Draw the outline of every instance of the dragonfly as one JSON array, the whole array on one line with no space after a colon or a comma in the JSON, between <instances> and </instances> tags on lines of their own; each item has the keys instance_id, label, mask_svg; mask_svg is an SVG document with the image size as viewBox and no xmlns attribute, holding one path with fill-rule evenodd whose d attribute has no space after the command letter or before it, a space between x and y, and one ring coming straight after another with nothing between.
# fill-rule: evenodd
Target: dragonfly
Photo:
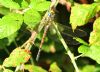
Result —
<instances>
[{"instance_id":1,"label":"dragonfly","mask_svg":"<svg viewBox=\"0 0 100 72\"><path fill-rule=\"evenodd\" d=\"M44 25L44 31L41 42L39 48L39 50L36 57L36 61L38 61L40 56L40 53L42 49L42 46L44 42L44 40L48 32L48 30L52 29L50 30L54 29L53 24L55 21L54 20L55 16L55 12L53 8L52 10L53 7L50 7L52 8L48 11L47 12L43 19L43 20L39 28L37 29L41 29L37 31L40 31ZM73 41L73 37L82 37L86 35L86 32L82 31L81 29L77 29L73 32L72 28L67 26L62 25L58 23L55 24L58 24L58 27L61 32L61 33L63 36L63 38L64 36L67 43L71 43L75 45L76 44L78 44L78 42L74 40ZM54 38L54 36L52 36L54 39L52 40L58 41L56 40L55 39L58 39L56 38L58 37Z\"/></svg>"},{"instance_id":2,"label":"dragonfly","mask_svg":"<svg viewBox=\"0 0 100 72\"><path fill-rule=\"evenodd\" d=\"M75 29L73 33L73 31L71 27L60 24L55 22L57 25L59 30L64 38L65 42L68 44L72 45L76 45L81 44L72 38L74 37L83 37L87 35L88 34L84 31L80 29ZM51 38L54 42L55 40L55 42L59 40L60 39L56 39L58 38L56 34L52 35L54 36L50 35L50 33L49 32L53 30L54 29L55 29L53 25L52 26L52 22L54 22L54 14L52 17L52 14L48 14L48 18L46 23L47 23L45 27L44 26L44 31L42 39L40 44L38 53L36 59L38 61L42 47L42 46L44 42L44 38L45 40L46 35L51 36L48 38Z\"/></svg>"}]
</instances>

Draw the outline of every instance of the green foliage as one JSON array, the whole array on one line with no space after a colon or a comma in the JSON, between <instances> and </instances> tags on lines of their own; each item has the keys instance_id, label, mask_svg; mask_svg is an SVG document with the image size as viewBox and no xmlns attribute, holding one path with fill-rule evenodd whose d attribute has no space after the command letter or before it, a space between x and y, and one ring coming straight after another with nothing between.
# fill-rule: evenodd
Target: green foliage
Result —
<instances>
[{"instance_id":1,"label":"green foliage","mask_svg":"<svg viewBox=\"0 0 100 72\"><path fill-rule=\"evenodd\" d=\"M0 39L0 49L1 49L5 48L6 44L6 43L5 39Z\"/></svg>"},{"instance_id":2,"label":"green foliage","mask_svg":"<svg viewBox=\"0 0 100 72\"><path fill-rule=\"evenodd\" d=\"M12 70L8 69L4 69L4 71L2 72L14 72Z\"/></svg>"},{"instance_id":3,"label":"green foliage","mask_svg":"<svg viewBox=\"0 0 100 72\"><path fill-rule=\"evenodd\" d=\"M88 43L83 40L80 38L75 37L74 39L80 43L88 46Z\"/></svg>"},{"instance_id":4,"label":"green foliage","mask_svg":"<svg viewBox=\"0 0 100 72\"><path fill-rule=\"evenodd\" d=\"M28 70L30 72L48 72L46 70L38 66L31 65L27 64L26 66L25 64L25 70Z\"/></svg>"},{"instance_id":5,"label":"green foliage","mask_svg":"<svg viewBox=\"0 0 100 72\"><path fill-rule=\"evenodd\" d=\"M30 59L30 55L28 51L28 50L23 49L19 48L17 48L12 51L14 52L11 52L10 56L4 60L3 65L3 66L8 67L15 67L20 65L26 62Z\"/></svg>"},{"instance_id":6,"label":"green foliage","mask_svg":"<svg viewBox=\"0 0 100 72\"><path fill-rule=\"evenodd\" d=\"M0 14L1 14L5 15L9 13L11 11L7 8L2 6L1 8L0 6Z\"/></svg>"},{"instance_id":7,"label":"green foliage","mask_svg":"<svg viewBox=\"0 0 100 72\"><path fill-rule=\"evenodd\" d=\"M38 66L35 64L37 64L34 60L34 58L31 58L31 53L31 52L29 51L34 51L32 53L32 55L35 55L33 57L37 56L33 53L35 50L35 48L35 47L39 47L40 43L42 39L43 32L41 32L41 34L37 32L39 29L38 25L39 26L40 25L40 31L43 27L40 24L42 22L44 26L49 23L45 17L49 18L48 11L44 17L43 18L44 13L48 10L50 10L50 6L51 2L46 0L0 0L0 55L0 64L3 64L1 65L0 66L0 72L15 72L10 68L14 67L15 68L20 67L19 71L20 70L23 63L24 67L24 69L29 71L30 72L49 72L41 67L40 66L42 66L52 72L60 72L64 71L61 69L63 69L66 71L71 71L75 72L72 70L68 70L67 67L71 69L73 69L72 65L69 63L69 59L62 55L62 51L64 53L62 44L58 42L54 41L57 39L57 41L59 40L63 40L60 38L58 38L56 30L54 28L50 30L51 32L48 31L47 37L45 37L44 42L42 47L43 53L44 61L43 62L41 58L40 65ZM81 44L78 49L78 52L82 54L82 57L88 57L100 64L100 17L98 17L94 22L93 26L93 30L90 34L89 39L89 43L84 40L80 38L75 37L74 39L80 43ZM96 14L97 12L99 15L100 11L100 0L94 0L95 2L91 4L76 4L75 2L75 6L72 6L71 9L70 21L73 31L78 26L83 26L88 23L90 19L94 17ZM92 65L88 65L88 63L87 61L83 59L83 63L84 61L87 65L80 68L82 68L81 72L99 72L100 70L100 66ZM14 48L10 54L9 57L5 58L4 62L2 59L2 57L5 57L2 50L4 50L7 52L11 51L10 48ZM73 46L76 48L73 48L69 45L68 45L71 50L76 55L77 55L77 51L76 47L78 46ZM38 34L36 37L33 35L35 37L30 37L30 33L32 33L34 29ZM23 28L23 26L25 30L25 35L24 32L21 32ZM45 58L48 54L49 59L47 59ZM58 64L60 64L61 70L58 65ZM27 41L25 40L29 38L29 40ZM11 42L15 42L16 44L16 45L13 43ZM34 50L32 50L31 49L31 47L34 49ZM49 56L52 55L52 52L54 56ZM16 48L15 46L20 46ZM54 62L52 64L52 61L56 61ZM25 28L24 25L27 25ZM70 55L73 56L74 54ZM62 65L65 64L66 62L66 65ZM64 66L69 65L66 67ZM53 21L50 22L53 23ZM61 30L64 31L64 29ZM34 43L35 46L33 46ZM59 10L58 12L60 13ZM43 20L40 19L45 19ZM29 30L28 32L26 31ZM37 38L36 40L34 39ZM66 32L68 32L67 30ZM46 54L44 54L45 52ZM67 58L67 62L66 60ZM32 32L29 32L30 31ZM17 39L18 38L20 39ZM55 59L52 59L53 58ZM74 61L74 58L73 59ZM72 62L73 64L73 61ZM82 62L81 63L82 65Z\"/></svg>"},{"instance_id":8,"label":"green foliage","mask_svg":"<svg viewBox=\"0 0 100 72\"><path fill-rule=\"evenodd\" d=\"M100 33L100 32L96 32L94 31L92 32L91 32L89 41L90 43L90 45L97 44L98 46L100 42L99 38L100 40L100 35L99 37Z\"/></svg>"},{"instance_id":9,"label":"green foliage","mask_svg":"<svg viewBox=\"0 0 100 72\"><path fill-rule=\"evenodd\" d=\"M19 9L20 8L19 4L15 2L12 0L0 0L0 4L8 8L13 9Z\"/></svg>"},{"instance_id":10,"label":"green foliage","mask_svg":"<svg viewBox=\"0 0 100 72\"><path fill-rule=\"evenodd\" d=\"M95 2L99 2L100 4L100 0L94 0Z\"/></svg>"},{"instance_id":11,"label":"green foliage","mask_svg":"<svg viewBox=\"0 0 100 72\"><path fill-rule=\"evenodd\" d=\"M96 13L98 4L96 3L92 3L94 4L87 4L89 5L85 4L80 5L80 4L73 6L71 11L70 22L72 26L72 29L74 29L78 26L80 26L84 25L88 22L90 18L94 17Z\"/></svg>"},{"instance_id":12,"label":"green foliage","mask_svg":"<svg viewBox=\"0 0 100 72\"><path fill-rule=\"evenodd\" d=\"M96 61L96 62L100 64L100 54L99 49L100 51L100 46L94 45L93 45L89 47L83 45L79 47L78 51L84 55L82 56L86 56L91 58Z\"/></svg>"},{"instance_id":13,"label":"green foliage","mask_svg":"<svg viewBox=\"0 0 100 72\"><path fill-rule=\"evenodd\" d=\"M88 46L82 45L78 48L79 53L83 53L84 55L87 54L90 49Z\"/></svg>"},{"instance_id":14,"label":"green foliage","mask_svg":"<svg viewBox=\"0 0 100 72\"><path fill-rule=\"evenodd\" d=\"M82 72L95 72L95 67L92 65L88 65L84 67L81 71Z\"/></svg>"},{"instance_id":15,"label":"green foliage","mask_svg":"<svg viewBox=\"0 0 100 72\"><path fill-rule=\"evenodd\" d=\"M15 13L11 13L9 14L4 16L0 21L0 39L5 38L3 37L7 37L19 30L22 24L23 20L23 19L22 15Z\"/></svg>"},{"instance_id":16,"label":"green foliage","mask_svg":"<svg viewBox=\"0 0 100 72\"><path fill-rule=\"evenodd\" d=\"M99 53L99 50L100 50L100 40L99 39L100 39L100 28L99 28L99 24L100 24L100 18L97 18L94 23L94 25L93 25L93 30L90 35L90 33L89 44L90 44L90 48L89 47L87 48L87 46L81 46L79 47L79 52L84 54L85 56L87 56L95 60L96 61L100 64L100 59L99 58L100 58L100 53ZM88 49L88 50L87 50Z\"/></svg>"},{"instance_id":17,"label":"green foliage","mask_svg":"<svg viewBox=\"0 0 100 72\"><path fill-rule=\"evenodd\" d=\"M36 0L38 1L34 0L31 0L31 2L29 6L34 9L38 11L44 11L48 9L50 5L50 2L45 0Z\"/></svg>"},{"instance_id":18,"label":"green foliage","mask_svg":"<svg viewBox=\"0 0 100 72\"><path fill-rule=\"evenodd\" d=\"M28 7L28 2L24 0L21 2L21 8L24 9Z\"/></svg>"},{"instance_id":19,"label":"green foliage","mask_svg":"<svg viewBox=\"0 0 100 72\"><path fill-rule=\"evenodd\" d=\"M50 5L50 2L48 1L44 1L44 2L37 4L36 7L32 7L38 11L43 11L47 10Z\"/></svg>"},{"instance_id":20,"label":"green foliage","mask_svg":"<svg viewBox=\"0 0 100 72\"><path fill-rule=\"evenodd\" d=\"M33 9L32 9L28 10L28 11L24 13L24 23L28 25L29 28L33 28L40 22L41 18L40 14L35 10Z\"/></svg>"},{"instance_id":21,"label":"green foliage","mask_svg":"<svg viewBox=\"0 0 100 72\"><path fill-rule=\"evenodd\" d=\"M16 36L17 38L18 33L16 32L14 33L6 38L8 38L8 44L7 42L8 47L13 41L15 41Z\"/></svg>"},{"instance_id":22,"label":"green foliage","mask_svg":"<svg viewBox=\"0 0 100 72\"><path fill-rule=\"evenodd\" d=\"M49 71L52 72L62 72L60 68L59 68L55 62L51 64L50 67Z\"/></svg>"}]
</instances>

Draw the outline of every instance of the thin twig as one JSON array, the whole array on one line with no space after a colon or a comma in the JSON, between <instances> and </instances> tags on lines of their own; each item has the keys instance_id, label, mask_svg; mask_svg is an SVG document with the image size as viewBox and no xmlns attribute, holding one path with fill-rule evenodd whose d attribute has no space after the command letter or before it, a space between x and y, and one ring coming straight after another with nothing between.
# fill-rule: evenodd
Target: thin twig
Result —
<instances>
[{"instance_id":1,"label":"thin twig","mask_svg":"<svg viewBox=\"0 0 100 72\"><path fill-rule=\"evenodd\" d=\"M69 56L75 69L77 71L75 72L79 72L78 66L77 65L75 61L75 57L74 56L72 52L71 54L71 52L64 40L62 36L61 35L61 34L58 29L57 25L54 23L53 24L57 32L57 34L59 38L59 39L63 45L64 47L67 52L67 53Z\"/></svg>"},{"instance_id":2,"label":"thin twig","mask_svg":"<svg viewBox=\"0 0 100 72\"><path fill-rule=\"evenodd\" d=\"M33 31L31 36L21 47L21 48L25 47L29 42L31 45L34 44L34 43L37 33L36 31Z\"/></svg>"},{"instance_id":3,"label":"thin twig","mask_svg":"<svg viewBox=\"0 0 100 72\"><path fill-rule=\"evenodd\" d=\"M81 54L77 56L76 55L75 60L76 60L80 57L84 56L82 55L84 54Z\"/></svg>"}]
</instances>

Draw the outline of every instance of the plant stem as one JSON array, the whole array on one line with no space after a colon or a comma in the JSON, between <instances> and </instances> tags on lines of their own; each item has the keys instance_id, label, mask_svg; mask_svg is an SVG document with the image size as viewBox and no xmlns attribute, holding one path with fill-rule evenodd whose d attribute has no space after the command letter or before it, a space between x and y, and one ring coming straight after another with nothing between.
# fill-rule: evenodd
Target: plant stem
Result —
<instances>
[{"instance_id":1,"label":"plant stem","mask_svg":"<svg viewBox=\"0 0 100 72\"><path fill-rule=\"evenodd\" d=\"M32 65L34 65L34 61L32 56L30 59Z\"/></svg>"},{"instance_id":2,"label":"plant stem","mask_svg":"<svg viewBox=\"0 0 100 72\"><path fill-rule=\"evenodd\" d=\"M10 53L6 47L4 47L5 52L9 55Z\"/></svg>"},{"instance_id":3,"label":"plant stem","mask_svg":"<svg viewBox=\"0 0 100 72\"><path fill-rule=\"evenodd\" d=\"M59 38L59 39L63 45L65 49L67 52L67 53L69 56L75 69L77 71L75 72L79 72L78 66L77 65L75 61L75 57L74 56L72 52L71 54L71 51L69 49L62 36L58 29L57 25L53 22L53 24L57 32L57 34Z\"/></svg>"}]
</instances>

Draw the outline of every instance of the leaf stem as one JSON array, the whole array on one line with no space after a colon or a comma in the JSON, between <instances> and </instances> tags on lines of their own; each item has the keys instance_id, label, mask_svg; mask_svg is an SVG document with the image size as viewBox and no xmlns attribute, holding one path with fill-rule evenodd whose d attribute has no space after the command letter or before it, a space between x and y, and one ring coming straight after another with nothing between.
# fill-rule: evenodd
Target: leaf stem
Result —
<instances>
[{"instance_id":1,"label":"leaf stem","mask_svg":"<svg viewBox=\"0 0 100 72\"><path fill-rule=\"evenodd\" d=\"M5 52L9 55L10 53L6 47L4 47Z\"/></svg>"},{"instance_id":2,"label":"leaf stem","mask_svg":"<svg viewBox=\"0 0 100 72\"><path fill-rule=\"evenodd\" d=\"M34 65L34 61L32 55L30 59L32 65Z\"/></svg>"},{"instance_id":3,"label":"leaf stem","mask_svg":"<svg viewBox=\"0 0 100 72\"><path fill-rule=\"evenodd\" d=\"M57 34L59 38L59 39L63 45L65 49L67 52L67 53L69 56L75 69L77 71L75 72L79 72L79 71L78 67L75 61L75 57L74 56L72 52L71 54L71 51L69 49L62 36L58 29L57 24L56 25L53 21L53 24L57 32Z\"/></svg>"}]
</instances>

